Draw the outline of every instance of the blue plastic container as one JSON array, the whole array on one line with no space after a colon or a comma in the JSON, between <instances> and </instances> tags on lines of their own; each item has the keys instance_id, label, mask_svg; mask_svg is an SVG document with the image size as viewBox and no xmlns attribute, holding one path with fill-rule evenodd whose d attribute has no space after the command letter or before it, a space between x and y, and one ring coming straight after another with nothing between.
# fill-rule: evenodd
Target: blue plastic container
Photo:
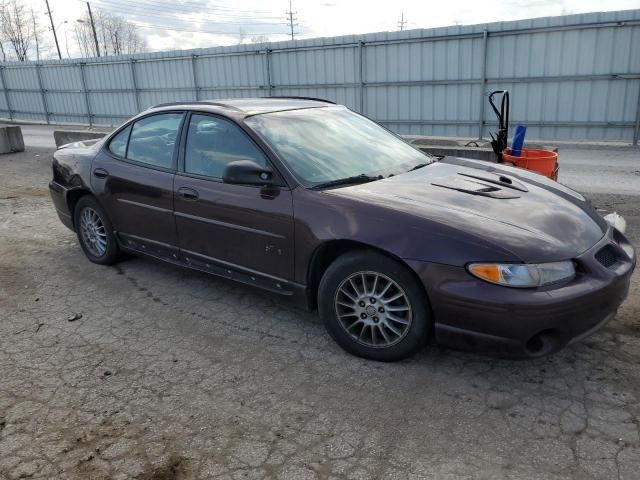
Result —
<instances>
[{"instance_id":1,"label":"blue plastic container","mask_svg":"<svg viewBox=\"0 0 640 480\"><path fill-rule=\"evenodd\" d=\"M523 125L518 125L512 140L511 153L512 156L520 156L522 151L523 146L527 127Z\"/></svg>"}]
</instances>

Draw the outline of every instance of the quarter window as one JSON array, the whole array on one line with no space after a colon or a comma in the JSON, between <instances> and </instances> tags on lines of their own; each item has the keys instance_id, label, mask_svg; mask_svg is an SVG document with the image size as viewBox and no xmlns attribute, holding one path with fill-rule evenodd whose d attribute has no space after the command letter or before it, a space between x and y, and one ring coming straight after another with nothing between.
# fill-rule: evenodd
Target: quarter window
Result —
<instances>
[{"instance_id":1,"label":"quarter window","mask_svg":"<svg viewBox=\"0 0 640 480\"><path fill-rule=\"evenodd\" d=\"M169 168L173 168L173 156L178 132L183 114L170 113L172 114L160 114L144 118L136 122L133 126L126 155L126 158L132 160L160 167Z\"/></svg>"},{"instance_id":2,"label":"quarter window","mask_svg":"<svg viewBox=\"0 0 640 480\"><path fill-rule=\"evenodd\" d=\"M132 126L128 126L113 137L109 144L109 150L114 154L121 157L125 157L128 138Z\"/></svg>"},{"instance_id":3,"label":"quarter window","mask_svg":"<svg viewBox=\"0 0 640 480\"><path fill-rule=\"evenodd\" d=\"M245 133L239 127L228 121L211 116L194 114L191 119L187 136L185 155L185 172L217 178L221 178L226 165L237 160L251 160L262 166L266 166L267 162L263 154Z\"/></svg>"}]
</instances>

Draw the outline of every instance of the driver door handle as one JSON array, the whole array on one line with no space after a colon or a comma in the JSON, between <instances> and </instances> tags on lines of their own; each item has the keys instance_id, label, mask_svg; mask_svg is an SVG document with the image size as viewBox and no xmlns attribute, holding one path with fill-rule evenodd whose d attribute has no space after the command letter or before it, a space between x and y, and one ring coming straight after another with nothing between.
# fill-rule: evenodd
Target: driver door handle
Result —
<instances>
[{"instance_id":1,"label":"driver door handle","mask_svg":"<svg viewBox=\"0 0 640 480\"><path fill-rule=\"evenodd\" d=\"M102 168L97 168L93 170L93 175L98 178L105 178L109 175L108 171Z\"/></svg>"},{"instance_id":2,"label":"driver door handle","mask_svg":"<svg viewBox=\"0 0 640 480\"><path fill-rule=\"evenodd\" d=\"M198 199L199 197L198 193L196 190L186 187L182 187L178 189L178 195L184 199L186 200L193 201Z\"/></svg>"}]
</instances>

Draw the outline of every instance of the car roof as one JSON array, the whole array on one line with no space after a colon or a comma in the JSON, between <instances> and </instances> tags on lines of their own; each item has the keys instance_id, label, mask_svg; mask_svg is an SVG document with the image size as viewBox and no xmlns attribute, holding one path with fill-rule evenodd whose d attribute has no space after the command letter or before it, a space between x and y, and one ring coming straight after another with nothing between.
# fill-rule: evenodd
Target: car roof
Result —
<instances>
[{"instance_id":1,"label":"car roof","mask_svg":"<svg viewBox=\"0 0 640 480\"><path fill-rule=\"evenodd\" d=\"M254 98L217 99L193 102L180 102L166 103L153 106L148 110L167 110L181 108L179 109L217 111L223 110L227 113L232 113L245 116L289 110L308 108L313 108L324 107L335 104L334 102L322 99L309 97L258 97Z\"/></svg>"}]
</instances>

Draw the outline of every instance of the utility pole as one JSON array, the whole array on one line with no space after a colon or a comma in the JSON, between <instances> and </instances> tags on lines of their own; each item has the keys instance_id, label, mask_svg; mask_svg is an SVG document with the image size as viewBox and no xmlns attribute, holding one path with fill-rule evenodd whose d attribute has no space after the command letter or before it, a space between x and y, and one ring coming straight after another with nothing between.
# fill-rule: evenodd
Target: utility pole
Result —
<instances>
[{"instance_id":1,"label":"utility pole","mask_svg":"<svg viewBox=\"0 0 640 480\"><path fill-rule=\"evenodd\" d=\"M62 59L57 36L56 32L49 5L48 0L45 0L47 8L47 12L50 19L51 27L52 29L55 42L59 59Z\"/></svg>"},{"instance_id":2,"label":"utility pole","mask_svg":"<svg viewBox=\"0 0 640 480\"><path fill-rule=\"evenodd\" d=\"M402 30L403 32L404 27L408 22L404 20L404 14L402 11L400 21L398 21L398 26L401 32Z\"/></svg>"},{"instance_id":3,"label":"utility pole","mask_svg":"<svg viewBox=\"0 0 640 480\"><path fill-rule=\"evenodd\" d=\"M288 21L288 25L290 26L291 36L291 40L294 40L294 26L295 26L299 25L293 21L297 21L297 17L293 17L298 13L292 11L292 2L293 1L289 0L289 10L290 11L286 12Z\"/></svg>"},{"instance_id":4,"label":"utility pole","mask_svg":"<svg viewBox=\"0 0 640 480\"><path fill-rule=\"evenodd\" d=\"M95 26L93 18L91 9L90 4L89 2L86 2L88 9L89 16L95 44L96 49L97 57L100 57L99 43L98 42Z\"/></svg>"}]
</instances>

